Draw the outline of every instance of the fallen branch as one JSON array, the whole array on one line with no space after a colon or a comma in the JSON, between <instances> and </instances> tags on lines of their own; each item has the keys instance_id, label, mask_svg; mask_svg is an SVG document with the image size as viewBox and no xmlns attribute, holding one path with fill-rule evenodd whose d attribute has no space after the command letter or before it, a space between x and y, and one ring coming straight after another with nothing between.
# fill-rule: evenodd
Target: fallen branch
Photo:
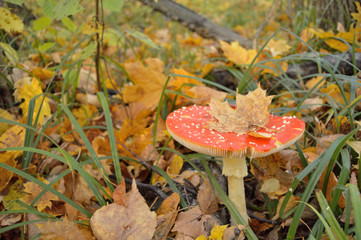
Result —
<instances>
[{"instance_id":1,"label":"fallen branch","mask_svg":"<svg viewBox=\"0 0 361 240\"><path fill-rule=\"evenodd\" d=\"M347 53L343 53L331 55L328 55L324 57L319 58L320 65L321 67L321 71L329 72L329 69L326 68L326 64L332 69L342 74L351 76L355 74L354 71L354 66L361 70L361 53L354 53L355 62L353 63L353 55L349 52ZM300 78L304 78L313 74L320 73L317 62L317 58L313 58L315 59L306 62L289 66L286 73L289 77L295 79Z\"/></svg>"},{"instance_id":2,"label":"fallen branch","mask_svg":"<svg viewBox=\"0 0 361 240\"><path fill-rule=\"evenodd\" d=\"M171 19L180 23L192 31L197 33L204 38L208 38L230 42L235 41L239 42L239 44L249 49L252 45L251 41L232 30L228 28L219 25L210 20L187 8L177 3L170 0L158 0L157 2L153 0L139 0L139 1L157 11L161 13Z\"/></svg>"}]
</instances>

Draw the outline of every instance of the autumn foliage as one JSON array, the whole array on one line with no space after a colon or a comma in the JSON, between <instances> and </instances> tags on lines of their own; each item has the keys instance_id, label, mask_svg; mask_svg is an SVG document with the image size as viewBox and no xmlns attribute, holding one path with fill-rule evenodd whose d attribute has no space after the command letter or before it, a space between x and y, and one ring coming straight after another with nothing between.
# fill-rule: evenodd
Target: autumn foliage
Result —
<instances>
[{"instance_id":1,"label":"autumn foliage","mask_svg":"<svg viewBox=\"0 0 361 240\"><path fill-rule=\"evenodd\" d=\"M237 1L209 2L207 6L196 4L202 1L176 1L200 12L206 9L218 24L234 24L233 30L246 37L253 38L262 22L266 24L251 48L238 43L203 38L173 22L167 22L163 17L134 1L104 0L99 6L104 14L97 23L95 16L95 3L72 0L26 2L8 0L0 9L0 87L5 86L11 93L11 101L7 102L0 96L0 239L38 238L43 239L168 239L226 240L235 239L283 239L306 238L311 235L316 239L359 239L361 235L357 227L361 225L361 214L359 156L361 150L360 127L361 74L355 59L350 62L354 73L346 75L334 65L327 64L322 57L348 52L359 57L361 42L361 6L355 2L357 11L349 14L349 26L335 24L335 29L324 30L311 20L300 22L287 16L284 6L269 20L263 18L274 1ZM232 207L226 198L227 186L220 158L192 152L171 138L164 122L171 111L194 104L209 105L212 119L206 127L222 132L236 132L239 136L265 127L271 114L299 118L306 122L306 130L298 142L287 149L266 157L249 159L250 170L245 180L246 198L250 220L248 225L231 224ZM287 73L290 68L305 62L315 63L318 73L304 76L300 71L293 80ZM28 10L32 20L27 20L17 8ZM234 14L247 20L243 22L234 20ZM93 62L97 53L100 60L98 67Z\"/></svg>"}]
</instances>

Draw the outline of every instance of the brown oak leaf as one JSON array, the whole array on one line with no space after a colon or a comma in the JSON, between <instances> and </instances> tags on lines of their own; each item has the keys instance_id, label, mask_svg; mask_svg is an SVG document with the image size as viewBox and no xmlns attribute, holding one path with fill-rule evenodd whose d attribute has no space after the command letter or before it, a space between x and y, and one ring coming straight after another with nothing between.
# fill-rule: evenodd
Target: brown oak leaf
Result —
<instances>
[{"instance_id":1,"label":"brown oak leaf","mask_svg":"<svg viewBox=\"0 0 361 240\"><path fill-rule=\"evenodd\" d=\"M243 134L251 132L257 130L261 128L268 122L270 113L269 106L272 100L273 96L266 96L266 90L261 89L259 85L256 90L245 95L236 94L236 104L235 109L226 102L221 102L217 100L212 99L210 103L211 110L210 113L217 121L213 121L209 122L209 128L221 132L235 132L239 134Z\"/></svg>"}]
</instances>

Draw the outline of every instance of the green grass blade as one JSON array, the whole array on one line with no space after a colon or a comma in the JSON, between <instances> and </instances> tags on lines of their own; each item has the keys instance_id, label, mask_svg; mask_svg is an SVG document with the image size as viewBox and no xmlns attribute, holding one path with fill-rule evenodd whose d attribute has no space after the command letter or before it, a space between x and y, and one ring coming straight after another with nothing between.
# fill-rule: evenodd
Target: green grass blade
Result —
<instances>
[{"instance_id":1,"label":"green grass blade","mask_svg":"<svg viewBox=\"0 0 361 240\"><path fill-rule=\"evenodd\" d=\"M360 193L357 186L354 184L348 184L348 187L350 191L352 206L354 216L355 226L356 239L361 239L361 202Z\"/></svg>"},{"instance_id":2,"label":"green grass blade","mask_svg":"<svg viewBox=\"0 0 361 240\"><path fill-rule=\"evenodd\" d=\"M331 159L336 159L343 147L346 143L348 139L352 137L359 129L359 128L352 131L346 136L341 136L335 140L327 150L322 155L317 158L319 158L319 162L301 197L301 202L307 202L311 196L317 184L322 173L327 166ZM301 216L304 210L305 206L301 204L297 206L287 235L287 240L294 240L299 221L301 220ZM310 163L307 168L311 166ZM297 181L301 181L298 178Z\"/></svg>"},{"instance_id":3,"label":"green grass blade","mask_svg":"<svg viewBox=\"0 0 361 240\"><path fill-rule=\"evenodd\" d=\"M174 183L173 181L168 175L165 171L157 166L153 166L154 170L155 168L159 174L163 177L164 177L167 182L172 190L177 193L180 197L180 201L182 208L187 208L188 206L184 198L177 187Z\"/></svg>"},{"instance_id":4,"label":"green grass blade","mask_svg":"<svg viewBox=\"0 0 361 240\"><path fill-rule=\"evenodd\" d=\"M305 202L300 202L305 204L303 205L306 206L306 205L310 207L316 214L324 226L326 230L326 232L331 240L340 240L342 239L337 239L334 235L332 230L325 219L324 218L313 206ZM314 236L313 239L315 239Z\"/></svg>"},{"instance_id":5,"label":"green grass blade","mask_svg":"<svg viewBox=\"0 0 361 240\"><path fill-rule=\"evenodd\" d=\"M69 204L79 211L84 214L88 217L91 217L92 215L91 213L82 207L66 196L62 194L47 184L28 174L23 171L20 170L10 166L4 163L0 162L0 167L12 172L20 176L25 178L30 181L35 183L50 192L57 196L60 199Z\"/></svg>"},{"instance_id":6,"label":"green grass blade","mask_svg":"<svg viewBox=\"0 0 361 240\"><path fill-rule=\"evenodd\" d=\"M101 173L101 174L107 185L111 191L112 193L114 190L114 188L112 184L109 179L109 177L106 172L101 163L95 151L80 125L77 121L74 116L70 110L66 105L62 104L60 106L68 117L71 122L74 126L77 132L83 141L85 146L89 152L90 155Z\"/></svg>"},{"instance_id":7,"label":"green grass blade","mask_svg":"<svg viewBox=\"0 0 361 240\"><path fill-rule=\"evenodd\" d=\"M109 197L109 195L107 195L106 191L89 173L85 171L75 159L68 153L62 149L58 148L57 150L65 156L63 157L58 155L54 153L39 149L27 147L8 147L10 148L6 148L0 149L0 151L14 150L29 151L51 157L67 165L69 165L69 168L76 170L84 179L87 183L89 187L98 201L100 205L106 205L106 201L104 199L102 195L99 191L99 189L101 189L103 193Z\"/></svg>"},{"instance_id":8,"label":"green grass blade","mask_svg":"<svg viewBox=\"0 0 361 240\"><path fill-rule=\"evenodd\" d=\"M98 94L97 94L103 109L106 122L109 139L111 150L113 163L114 165L115 173L117 181L117 185L118 183L119 185L122 178L121 169L118 157L118 152L116 144L116 141L114 133L113 125L111 117L111 112L110 114L108 102L103 92L98 92Z\"/></svg>"},{"instance_id":9,"label":"green grass blade","mask_svg":"<svg viewBox=\"0 0 361 240\"><path fill-rule=\"evenodd\" d=\"M316 191L316 196L317 198L323 213L326 219L332 230L332 231L335 235L336 239L341 240L347 240L347 236L346 235L343 231L337 220L332 211L327 201L322 192L323 191L317 190Z\"/></svg>"}]
</instances>

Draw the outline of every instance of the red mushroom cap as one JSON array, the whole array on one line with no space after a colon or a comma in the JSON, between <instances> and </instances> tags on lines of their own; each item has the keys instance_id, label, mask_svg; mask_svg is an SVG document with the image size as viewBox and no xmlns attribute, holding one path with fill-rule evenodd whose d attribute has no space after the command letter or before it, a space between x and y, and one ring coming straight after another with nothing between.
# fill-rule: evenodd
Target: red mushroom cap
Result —
<instances>
[{"instance_id":1,"label":"red mushroom cap","mask_svg":"<svg viewBox=\"0 0 361 240\"><path fill-rule=\"evenodd\" d=\"M291 145L301 137L305 129L305 122L295 117L284 116L280 117L271 114L268 122L264 127L259 130L255 131L257 133L271 135L271 138L257 137L246 134L241 135L233 132L221 133L208 128L208 123L216 120L209 114L210 106L199 106L195 105L188 107L184 107L173 112L167 117L166 124L168 130L174 139L183 145L194 151L214 156L231 157L262 157L279 151Z\"/></svg>"}]
</instances>

